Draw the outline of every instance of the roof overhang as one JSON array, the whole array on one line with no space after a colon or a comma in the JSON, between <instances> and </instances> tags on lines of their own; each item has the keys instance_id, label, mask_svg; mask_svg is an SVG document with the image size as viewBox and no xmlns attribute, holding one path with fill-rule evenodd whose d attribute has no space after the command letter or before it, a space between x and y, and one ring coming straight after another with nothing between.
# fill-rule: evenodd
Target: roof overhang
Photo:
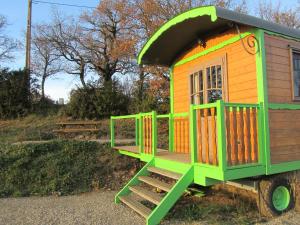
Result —
<instances>
[{"instance_id":1,"label":"roof overhang","mask_svg":"<svg viewBox=\"0 0 300 225\"><path fill-rule=\"evenodd\" d=\"M164 24L156 31L146 43L138 55L138 62L139 64L171 66L180 53L193 43L200 39L217 30L227 28L233 23L262 29L295 38L300 40L300 30L290 28L266 21L261 19L222 8L213 6L206 6L204 7L194 8L175 17Z\"/></svg>"}]
</instances>

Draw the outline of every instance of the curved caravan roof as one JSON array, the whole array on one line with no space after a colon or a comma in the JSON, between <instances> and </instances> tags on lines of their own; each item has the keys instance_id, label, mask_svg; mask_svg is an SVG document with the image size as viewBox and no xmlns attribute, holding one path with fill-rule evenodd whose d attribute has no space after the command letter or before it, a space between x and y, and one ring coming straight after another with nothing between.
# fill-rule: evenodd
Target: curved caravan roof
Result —
<instances>
[{"instance_id":1,"label":"curved caravan roof","mask_svg":"<svg viewBox=\"0 0 300 225\"><path fill-rule=\"evenodd\" d=\"M202 36L216 29L228 26L229 23L234 23L258 28L299 39L300 39L300 30L290 28L260 19L258 18L222 8L213 6L206 6L204 7L194 8L179 15L167 22L158 29L147 42L142 49L138 57L138 63L141 64L156 65L171 66L176 57L188 46Z\"/></svg>"}]
</instances>

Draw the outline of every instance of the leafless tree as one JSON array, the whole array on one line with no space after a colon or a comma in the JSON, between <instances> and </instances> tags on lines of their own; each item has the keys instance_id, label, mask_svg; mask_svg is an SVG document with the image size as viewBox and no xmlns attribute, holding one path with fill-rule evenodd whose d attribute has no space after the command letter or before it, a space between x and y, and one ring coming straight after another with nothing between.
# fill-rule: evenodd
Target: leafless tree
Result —
<instances>
[{"instance_id":1,"label":"leafless tree","mask_svg":"<svg viewBox=\"0 0 300 225\"><path fill-rule=\"evenodd\" d=\"M47 29L46 25L38 25L34 27L34 31L32 41L32 73L41 79L41 99L44 100L45 98L45 83L47 78L56 74L61 71L60 57L57 53L56 49L53 45L44 34L43 30Z\"/></svg>"},{"instance_id":2,"label":"leafless tree","mask_svg":"<svg viewBox=\"0 0 300 225\"><path fill-rule=\"evenodd\" d=\"M6 34L6 28L8 24L6 17L5 17L2 15L0 15L0 62L3 62L12 60L14 58L13 53L18 50L20 46L19 42L15 40L7 35Z\"/></svg>"},{"instance_id":3,"label":"leafless tree","mask_svg":"<svg viewBox=\"0 0 300 225\"><path fill-rule=\"evenodd\" d=\"M259 8L258 6L257 14L260 18L273 22L287 26L292 28L296 28L299 29L300 27L300 0L298 3L298 8L297 6L292 8L283 7L281 3L282 2L275 3L275 5L272 1L268 1L264 0L260 1Z\"/></svg>"},{"instance_id":4,"label":"leafless tree","mask_svg":"<svg viewBox=\"0 0 300 225\"><path fill-rule=\"evenodd\" d=\"M132 19L135 12L133 7L129 1L115 0L103 0L92 14L88 13L84 13L81 18L84 24L85 38L84 45L88 52L89 57L89 61L93 70L97 73L104 82L110 82L114 74L119 73L126 73L130 71L132 66L131 60L135 52L136 37L134 32L136 24L134 20Z\"/></svg>"},{"instance_id":5,"label":"leafless tree","mask_svg":"<svg viewBox=\"0 0 300 225\"><path fill-rule=\"evenodd\" d=\"M62 67L63 71L69 74L78 76L80 80L83 87L87 89L87 85L85 79L87 71L88 63L88 58L85 53L86 53L85 49L82 44L83 35L84 35L80 24L78 20L72 17L67 17L63 16L60 12L54 10L53 14L53 18L51 23L47 25L47 29L44 29L43 32L48 41L51 42L56 51L57 56L60 56L61 60L64 62Z\"/></svg>"}]
</instances>

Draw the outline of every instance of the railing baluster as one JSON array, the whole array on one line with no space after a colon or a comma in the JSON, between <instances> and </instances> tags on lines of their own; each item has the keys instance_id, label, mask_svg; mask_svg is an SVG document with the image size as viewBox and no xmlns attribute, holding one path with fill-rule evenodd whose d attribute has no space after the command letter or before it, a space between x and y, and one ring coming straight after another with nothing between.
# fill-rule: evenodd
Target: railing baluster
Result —
<instances>
[{"instance_id":1,"label":"railing baluster","mask_svg":"<svg viewBox=\"0 0 300 225\"><path fill-rule=\"evenodd\" d=\"M233 107L230 107L230 136L231 150L231 160L233 165L236 165L237 161L236 150L236 143L235 126L236 128L235 121L235 111Z\"/></svg>"},{"instance_id":2,"label":"railing baluster","mask_svg":"<svg viewBox=\"0 0 300 225\"><path fill-rule=\"evenodd\" d=\"M243 164L244 162L244 147L243 143L244 139L243 138L243 125L242 108L238 107L237 108L236 116L237 124L237 137L238 155L238 162L239 164Z\"/></svg>"},{"instance_id":3,"label":"railing baluster","mask_svg":"<svg viewBox=\"0 0 300 225\"><path fill-rule=\"evenodd\" d=\"M245 162L248 163L250 162L250 158L249 143L250 136L249 135L249 115L248 111L249 112L248 108L245 107L243 111L243 117L244 121L243 119L244 127L244 138L245 154Z\"/></svg>"},{"instance_id":4,"label":"railing baluster","mask_svg":"<svg viewBox=\"0 0 300 225\"><path fill-rule=\"evenodd\" d=\"M212 149L213 161L212 161L214 165L217 165L217 154L216 137L216 129L215 112L215 108L211 108L211 121L212 137Z\"/></svg>"},{"instance_id":5,"label":"railing baluster","mask_svg":"<svg viewBox=\"0 0 300 225\"><path fill-rule=\"evenodd\" d=\"M204 109L204 130L205 138L204 136L205 143L205 147L206 149L205 148L206 156L206 163L209 164L209 138L208 123L208 109Z\"/></svg>"}]
</instances>

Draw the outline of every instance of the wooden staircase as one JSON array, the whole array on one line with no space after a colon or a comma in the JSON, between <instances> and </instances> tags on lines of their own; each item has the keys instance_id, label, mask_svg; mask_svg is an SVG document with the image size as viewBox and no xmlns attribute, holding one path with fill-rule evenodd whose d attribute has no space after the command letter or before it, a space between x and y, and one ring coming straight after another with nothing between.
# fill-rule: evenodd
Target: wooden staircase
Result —
<instances>
[{"instance_id":1,"label":"wooden staircase","mask_svg":"<svg viewBox=\"0 0 300 225\"><path fill-rule=\"evenodd\" d=\"M153 166L154 162L151 161L141 169L135 177L117 194L116 199L117 203L121 202L128 206L146 219L146 225L153 225L158 224L180 197L186 189L193 181L193 167L192 167L182 174Z\"/></svg>"}]
</instances>

